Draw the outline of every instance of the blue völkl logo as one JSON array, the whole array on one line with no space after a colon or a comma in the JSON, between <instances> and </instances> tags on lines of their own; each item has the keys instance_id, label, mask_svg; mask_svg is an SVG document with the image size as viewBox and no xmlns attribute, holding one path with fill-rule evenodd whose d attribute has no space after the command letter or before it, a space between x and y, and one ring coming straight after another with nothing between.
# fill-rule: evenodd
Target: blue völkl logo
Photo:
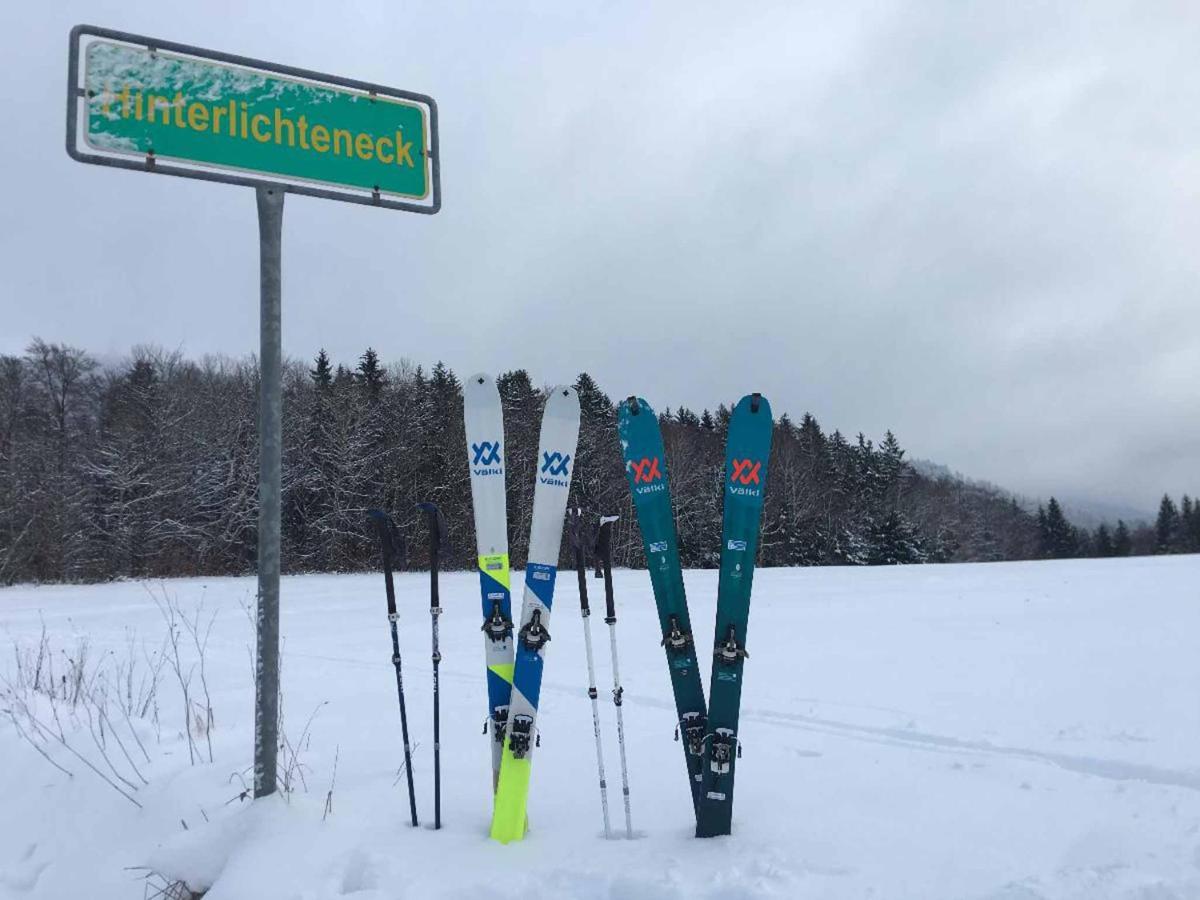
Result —
<instances>
[{"instance_id":1,"label":"blue v\u00f6lkl logo","mask_svg":"<svg viewBox=\"0 0 1200 900\"><path fill-rule=\"evenodd\" d=\"M569 487L569 471L570 455L559 452L542 452L543 457L539 479L540 483L561 487Z\"/></svg>"},{"instance_id":2,"label":"blue v\u00f6lkl logo","mask_svg":"<svg viewBox=\"0 0 1200 900\"><path fill-rule=\"evenodd\" d=\"M474 458L472 462L472 466L487 466L496 464L500 462L500 442L483 441L479 443L472 443L471 448L474 454Z\"/></svg>"},{"instance_id":3,"label":"blue v\u00f6lkl logo","mask_svg":"<svg viewBox=\"0 0 1200 900\"><path fill-rule=\"evenodd\" d=\"M554 476L567 475L570 455L565 455L559 452L543 452L543 461L541 469L542 473Z\"/></svg>"}]
</instances>

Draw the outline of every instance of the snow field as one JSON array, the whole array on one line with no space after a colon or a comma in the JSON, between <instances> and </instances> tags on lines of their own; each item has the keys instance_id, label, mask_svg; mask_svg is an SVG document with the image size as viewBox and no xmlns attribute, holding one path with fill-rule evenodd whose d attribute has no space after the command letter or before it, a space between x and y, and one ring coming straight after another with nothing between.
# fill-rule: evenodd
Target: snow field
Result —
<instances>
[{"instance_id":1,"label":"snow field","mask_svg":"<svg viewBox=\"0 0 1200 900\"><path fill-rule=\"evenodd\" d=\"M490 774L478 589L474 572L442 576L443 831L410 828L381 575L301 576L283 579L284 726L301 764L291 798L252 805L239 799L253 748L252 626L242 607L254 600L253 578L0 589L0 626L11 645L36 646L43 620L52 645L69 651L81 636L120 660L131 633L153 653L165 628L152 594L165 591L184 609L217 611L205 663L214 714L213 763L190 764L178 687L166 671L159 689L159 722L134 723L150 757L133 806L60 747L45 748L73 777L52 768L0 715L0 898L128 898L143 890L144 865L222 898L582 897L586 898L799 897L1005 900L1200 897L1200 656L1194 651L1200 631L1200 556L889 568L763 569L754 576L733 837L697 842L648 576L639 570L615 572L635 840L603 841L579 611L573 576L559 578L539 719L544 742L535 756L528 840L504 848L489 840ZM415 572L397 577L404 672L422 824L432 819L431 675L427 575ZM610 804L616 825L621 821L620 782L605 624L592 617ZM685 576L698 645L708 645L715 605L716 571L693 571ZM67 734L99 766L84 721L67 721ZM14 653L6 646L0 669L12 683Z\"/></svg>"}]
</instances>

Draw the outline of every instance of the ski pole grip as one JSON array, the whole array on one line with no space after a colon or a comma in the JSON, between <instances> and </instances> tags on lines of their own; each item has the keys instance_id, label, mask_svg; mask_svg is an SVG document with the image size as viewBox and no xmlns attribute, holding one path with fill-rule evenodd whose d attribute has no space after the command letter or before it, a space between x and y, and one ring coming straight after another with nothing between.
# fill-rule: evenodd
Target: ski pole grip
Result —
<instances>
[{"instance_id":1,"label":"ski pole grip","mask_svg":"<svg viewBox=\"0 0 1200 900\"><path fill-rule=\"evenodd\" d=\"M574 554L576 573L582 614L586 616L590 614L586 583L586 563L585 548L582 536L582 510L577 507L568 509L566 513L569 534Z\"/></svg>"},{"instance_id":2,"label":"ski pole grip","mask_svg":"<svg viewBox=\"0 0 1200 900\"><path fill-rule=\"evenodd\" d=\"M602 563L605 585L606 621L611 623L616 621L612 580L611 562L612 558L611 535L612 527L618 516L603 516L601 520L597 541L597 553Z\"/></svg>"},{"instance_id":3,"label":"ski pole grip","mask_svg":"<svg viewBox=\"0 0 1200 900\"><path fill-rule=\"evenodd\" d=\"M614 596L612 580L611 565L611 560L607 559L604 562L604 575L606 607L606 621L612 623L616 621Z\"/></svg>"},{"instance_id":4,"label":"ski pole grip","mask_svg":"<svg viewBox=\"0 0 1200 900\"><path fill-rule=\"evenodd\" d=\"M587 616L590 612L586 582L586 563L582 546L576 543L575 550L575 557L578 588L582 613Z\"/></svg>"},{"instance_id":5,"label":"ski pole grip","mask_svg":"<svg viewBox=\"0 0 1200 900\"><path fill-rule=\"evenodd\" d=\"M431 502L417 504L426 514L429 531L430 549L431 609L436 609L440 607L438 580L441 543L446 533L445 521L437 505Z\"/></svg>"},{"instance_id":6,"label":"ski pole grip","mask_svg":"<svg viewBox=\"0 0 1200 900\"><path fill-rule=\"evenodd\" d=\"M393 577L393 567L395 551L395 525L391 517L381 510L377 509L370 509L367 514L376 529L380 542L385 580L385 584L388 612L390 619L396 615L396 608Z\"/></svg>"}]
</instances>

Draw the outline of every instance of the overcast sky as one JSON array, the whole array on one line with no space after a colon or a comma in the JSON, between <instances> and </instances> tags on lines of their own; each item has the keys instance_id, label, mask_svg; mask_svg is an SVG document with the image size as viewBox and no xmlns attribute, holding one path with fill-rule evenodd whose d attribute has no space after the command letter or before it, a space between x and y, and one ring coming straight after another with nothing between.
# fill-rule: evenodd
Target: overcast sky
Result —
<instances>
[{"instance_id":1,"label":"overcast sky","mask_svg":"<svg viewBox=\"0 0 1200 900\"><path fill-rule=\"evenodd\" d=\"M445 360L461 374L524 367L546 384L589 370L614 397L640 392L658 406L706 407L760 389L779 413L812 411L826 428L878 437L889 427L912 454L1031 495L1075 495L1153 509L1162 491L1200 493L1200 6L1193 2L761 4L528 3L171 3L90 1L3 5L6 137L0 142L0 353L19 353L33 334L118 358L137 343L241 355L257 350L257 227L251 190L78 165L63 152L67 30L78 22L113 27L430 93L441 109L444 210L434 218L297 197L287 199L284 230L284 342L287 355L310 358L320 346L349 364L370 344L386 359Z\"/></svg>"}]
</instances>

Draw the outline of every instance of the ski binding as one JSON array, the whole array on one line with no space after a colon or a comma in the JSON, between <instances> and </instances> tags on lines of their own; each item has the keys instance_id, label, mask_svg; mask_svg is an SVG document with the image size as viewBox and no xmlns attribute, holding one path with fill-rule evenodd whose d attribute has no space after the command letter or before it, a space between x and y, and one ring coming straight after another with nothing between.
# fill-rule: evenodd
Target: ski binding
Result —
<instances>
[{"instance_id":1,"label":"ski binding","mask_svg":"<svg viewBox=\"0 0 1200 900\"><path fill-rule=\"evenodd\" d=\"M679 741L681 730L690 756L702 756L706 725L706 718L698 712L689 712L684 714L680 724L676 726L675 739Z\"/></svg>"},{"instance_id":2,"label":"ski binding","mask_svg":"<svg viewBox=\"0 0 1200 900\"><path fill-rule=\"evenodd\" d=\"M531 652L536 652L542 649L551 638L547 630L541 623L541 609L535 609L532 614L530 621L520 629L519 635L523 646Z\"/></svg>"},{"instance_id":3,"label":"ski binding","mask_svg":"<svg viewBox=\"0 0 1200 900\"><path fill-rule=\"evenodd\" d=\"M748 653L737 641L735 625L730 624L726 640L715 647L714 654L717 661L726 665L736 664L741 659L748 658Z\"/></svg>"},{"instance_id":4,"label":"ski binding","mask_svg":"<svg viewBox=\"0 0 1200 900\"><path fill-rule=\"evenodd\" d=\"M503 614L499 602L493 602L491 615L485 620L481 630L494 642L498 642L512 636L513 623Z\"/></svg>"},{"instance_id":5,"label":"ski binding","mask_svg":"<svg viewBox=\"0 0 1200 900\"><path fill-rule=\"evenodd\" d=\"M493 711L492 721L493 735L494 740L498 743L502 743L504 736L507 723L509 708L508 706L496 706Z\"/></svg>"},{"instance_id":6,"label":"ski binding","mask_svg":"<svg viewBox=\"0 0 1200 900\"><path fill-rule=\"evenodd\" d=\"M710 748L710 769L719 776L729 773L735 746L737 750L737 754L740 758L740 745L732 729L724 728L718 728L712 737Z\"/></svg>"},{"instance_id":7,"label":"ski binding","mask_svg":"<svg viewBox=\"0 0 1200 900\"><path fill-rule=\"evenodd\" d=\"M530 748L534 719L529 715L516 715L513 720L510 730L509 739L509 746L514 758L520 759L526 756Z\"/></svg>"},{"instance_id":8,"label":"ski binding","mask_svg":"<svg viewBox=\"0 0 1200 900\"><path fill-rule=\"evenodd\" d=\"M670 627L660 644L675 652L686 652L687 648L692 645L693 641L691 634L682 630L679 625L678 616L672 613L669 617Z\"/></svg>"}]
</instances>

